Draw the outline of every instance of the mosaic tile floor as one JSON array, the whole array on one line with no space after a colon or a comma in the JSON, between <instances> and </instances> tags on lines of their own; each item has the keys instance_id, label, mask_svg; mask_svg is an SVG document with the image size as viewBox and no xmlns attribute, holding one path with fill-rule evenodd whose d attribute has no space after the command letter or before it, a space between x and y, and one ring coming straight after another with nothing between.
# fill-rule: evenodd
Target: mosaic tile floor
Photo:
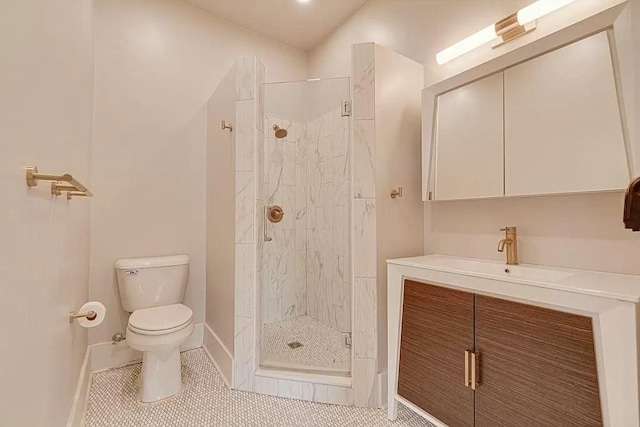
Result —
<instances>
[{"instance_id":1,"label":"mosaic tile floor","mask_svg":"<svg viewBox=\"0 0 640 427\"><path fill-rule=\"evenodd\" d=\"M350 349L345 346L342 333L338 332L309 316L301 316L295 318L264 325L262 348L262 366L279 367L285 366L303 369L308 367L331 371L348 373L350 369ZM296 341L302 343L302 347L292 349L287 344Z\"/></svg>"},{"instance_id":2,"label":"mosaic tile floor","mask_svg":"<svg viewBox=\"0 0 640 427\"><path fill-rule=\"evenodd\" d=\"M434 426L400 405L398 419L392 423L388 421L384 410L357 408L322 404L275 397L227 389L219 375L202 348L182 353L182 371L184 388L177 396L155 405L143 405L137 401L136 380L140 372L141 363L94 374L90 391L86 420L86 427L193 427L270 426L333 426L337 427L356 426L400 426L415 427Z\"/></svg>"}]
</instances>

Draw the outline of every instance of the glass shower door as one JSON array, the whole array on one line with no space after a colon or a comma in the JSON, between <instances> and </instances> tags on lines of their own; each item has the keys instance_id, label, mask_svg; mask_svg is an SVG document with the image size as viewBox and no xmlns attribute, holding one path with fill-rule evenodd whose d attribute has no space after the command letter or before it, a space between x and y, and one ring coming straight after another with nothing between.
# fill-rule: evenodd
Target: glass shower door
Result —
<instances>
[{"instance_id":1,"label":"glass shower door","mask_svg":"<svg viewBox=\"0 0 640 427\"><path fill-rule=\"evenodd\" d=\"M351 369L350 335L351 331L350 194L350 117L344 113L343 105L349 98L349 78L269 84L265 85L263 180L260 190L267 217L265 239L261 246L261 333L260 360L263 368L303 370L348 376ZM278 218L278 207L285 214Z\"/></svg>"}]
</instances>

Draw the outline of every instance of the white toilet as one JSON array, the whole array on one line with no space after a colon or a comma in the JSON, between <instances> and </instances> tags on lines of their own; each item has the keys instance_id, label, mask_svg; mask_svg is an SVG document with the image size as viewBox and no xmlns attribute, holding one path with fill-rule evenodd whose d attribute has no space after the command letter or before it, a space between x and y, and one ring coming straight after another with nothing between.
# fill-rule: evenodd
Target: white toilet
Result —
<instances>
[{"instance_id":1,"label":"white toilet","mask_svg":"<svg viewBox=\"0 0 640 427\"><path fill-rule=\"evenodd\" d=\"M132 313L129 320L126 336L129 346L136 350L143 352L142 370L139 382L139 396L142 402L150 403L165 399L180 392L182 386L180 352L180 347L194 331L193 314L191 309L182 304L187 279L189 258L185 255L163 257L126 259L118 260L115 265L120 296L124 310Z\"/></svg>"}]
</instances>

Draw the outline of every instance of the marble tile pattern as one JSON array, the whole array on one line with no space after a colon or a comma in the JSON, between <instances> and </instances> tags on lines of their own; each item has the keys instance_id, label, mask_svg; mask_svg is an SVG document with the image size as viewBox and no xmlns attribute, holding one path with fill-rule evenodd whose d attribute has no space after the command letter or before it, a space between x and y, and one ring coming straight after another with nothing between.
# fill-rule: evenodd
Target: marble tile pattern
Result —
<instances>
[{"instance_id":1,"label":"marble tile pattern","mask_svg":"<svg viewBox=\"0 0 640 427\"><path fill-rule=\"evenodd\" d=\"M260 206L260 172L256 159L262 155L258 150L258 142L261 132L258 126L259 102L256 98L259 94L259 82L256 78L262 78L265 74L260 71L264 68L257 57L247 57L236 60L236 119L234 132L235 140L236 208L235 243L234 318L234 358L233 387L241 390L252 391L256 361L256 279L259 269L257 263L259 256L257 235L260 231L258 210Z\"/></svg>"},{"instance_id":2,"label":"marble tile pattern","mask_svg":"<svg viewBox=\"0 0 640 427\"><path fill-rule=\"evenodd\" d=\"M350 209L349 117L342 117L339 107L307 123L302 123L271 116L265 116L264 129L269 130L265 135L265 176L267 195L266 204L277 204L283 207L285 214L283 221L277 224L267 223L268 234L273 240L265 245L266 268L262 272L263 291L262 304L263 323L267 325L307 314L338 332L351 332L350 244ZM272 129L274 124L289 131L285 139L277 139Z\"/></svg>"},{"instance_id":3,"label":"marble tile pattern","mask_svg":"<svg viewBox=\"0 0 640 427\"><path fill-rule=\"evenodd\" d=\"M354 159L358 160L354 164L354 197L359 198L376 198L376 175L375 128L375 120L356 120L354 123Z\"/></svg>"},{"instance_id":4,"label":"marble tile pattern","mask_svg":"<svg viewBox=\"0 0 640 427\"><path fill-rule=\"evenodd\" d=\"M350 205L349 201L350 187L350 118L341 116L341 109L337 108L307 124L306 168L307 190L307 231L306 235L307 253L306 271L307 277L307 313L315 319L340 332L351 332L350 221Z\"/></svg>"},{"instance_id":5,"label":"marble tile pattern","mask_svg":"<svg viewBox=\"0 0 640 427\"><path fill-rule=\"evenodd\" d=\"M280 205L286 214L280 223L267 222L267 234L272 240L264 244L262 279L262 318L264 325L307 314L306 279L306 264L301 261L306 259L306 195L305 152L297 147L305 145L306 128L305 124L267 115L264 120L265 169L264 180L266 190L265 205ZM287 136L282 139L277 139L273 130L274 124L288 131Z\"/></svg>"},{"instance_id":6,"label":"marble tile pattern","mask_svg":"<svg viewBox=\"0 0 640 427\"><path fill-rule=\"evenodd\" d=\"M377 407L377 391L376 393L377 385L376 383L377 379L377 359L356 358L353 366L354 388L354 405L360 407Z\"/></svg>"},{"instance_id":7,"label":"marble tile pattern","mask_svg":"<svg viewBox=\"0 0 640 427\"><path fill-rule=\"evenodd\" d=\"M354 286L353 290L354 300L353 350L354 354L352 374L355 392L355 405L375 407L381 398L378 394L378 331L377 318L379 299L377 288L377 238L376 177L377 169L375 124L375 45L371 43L353 45L352 54L352 69L354 129L354 191L352 199L354 240L354 257L353 262Z\"/></svg>"},{"instance_id":8,"label":"marble tile pattern","mask_svg":"<svg viewBox=\"0 0 640 427\"><path fill-rule=\"evenodd\" d=\"M134 426L138 427L243 426L333 426L337 427L360 426L379 426L420 427L432 425L403 406L399 407L398 418L393 422L386 420L386 410L361 408L322 404L284 397L288 395L301 395L307 400L323 399L327 396L339 394L328 390L335 387L282 380L278 382L265 381L260 377L256 377L256 388L261 394L228 389L203 349L197 349L182 353L182 374L184 386L178 395L153 405L143 404L138 401L136 384L142 364L137 364L93 374L88 400L86 422L86 427L97 427ZM278 392L282 397L268 396Z\"/></svg>"},{"instance_id":9,"label":"marble tile pattern","mask_svg":"<svg viewBox=\"0 0 640 427\"><path fill-rule=\"evenodd\" d=\"M353 112L354 120L371 120L375 119L375 43L363 43L352 46L352 72L353 94Z\"/></svg>"},{"instance_id":10,"label":"marble tile pattern","mask_svg":"<svg viewBox=\"0 0 640 427\"><path fill-rule=\"evenodd\" d=\"M261 366L298 369L319 369L332 372L350 372L351 350L344 345L343 335L332 328L308 316L300 316L295 318L265 325L263 333L263 350L264 356ZM293 349L287 345L293 342L299 342L304 346Z\"/></svg>"},{"instance_id":11,"label":"marble tile pattern","mask_svg":"<svg viewBox=\"0 0 640 427\"><path fill-rule=\"evenodd\" d=\"M236 59L236 98L238 101L255 99L256 89L257 91L256 78L256 57L244 57Z\"/></svg>"},{"instance_id":12,"label":"marble tile pattern","mask_svg":"<svg viewBox=\"0 0 640 427\"><path fill-rule=\"evenodd\" d=\"M359 302L355 305L354 312L353 349L355 358L364 358L373 359L377 358L377 280L373 278L362 278L356 277L354 280L354 299Z\"/></svg>"}]
</instances>

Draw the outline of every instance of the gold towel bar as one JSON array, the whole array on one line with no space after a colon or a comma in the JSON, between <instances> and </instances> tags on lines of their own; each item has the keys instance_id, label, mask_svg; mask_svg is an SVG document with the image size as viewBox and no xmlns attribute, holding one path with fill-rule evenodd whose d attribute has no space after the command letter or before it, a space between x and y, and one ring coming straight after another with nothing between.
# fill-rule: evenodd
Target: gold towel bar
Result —
<instances>
[{"instance_id":1,"label":"gold towel bar","mask_svg":"<svg viewBox=\"0 0 640 427\"><path fill-rule=\"evenodd\" d=\"M29 187L34 187L38 185L38 181L54 181L51 185L51 192L53 195L60 196L63 192L67 192L67 198L69 199L73 196L83 196L92 197L93 195L86 187L79 182L70 174L57 175L43 174L39 173L37 166L25 166L26 176L26 182Z\"/></svg>"},{"instance_id":2,"label":"gold towel bar","mask_svg":"<svg viewBox=\"0 0 640 427\"><path fill-rule=\"evenodd\" d=\"M71 200L74 197L90 197L92 196L91 193L87 192L75 191L68 191L66 195L67 199L67 200Z\"/></svg>"}]
</instances>

